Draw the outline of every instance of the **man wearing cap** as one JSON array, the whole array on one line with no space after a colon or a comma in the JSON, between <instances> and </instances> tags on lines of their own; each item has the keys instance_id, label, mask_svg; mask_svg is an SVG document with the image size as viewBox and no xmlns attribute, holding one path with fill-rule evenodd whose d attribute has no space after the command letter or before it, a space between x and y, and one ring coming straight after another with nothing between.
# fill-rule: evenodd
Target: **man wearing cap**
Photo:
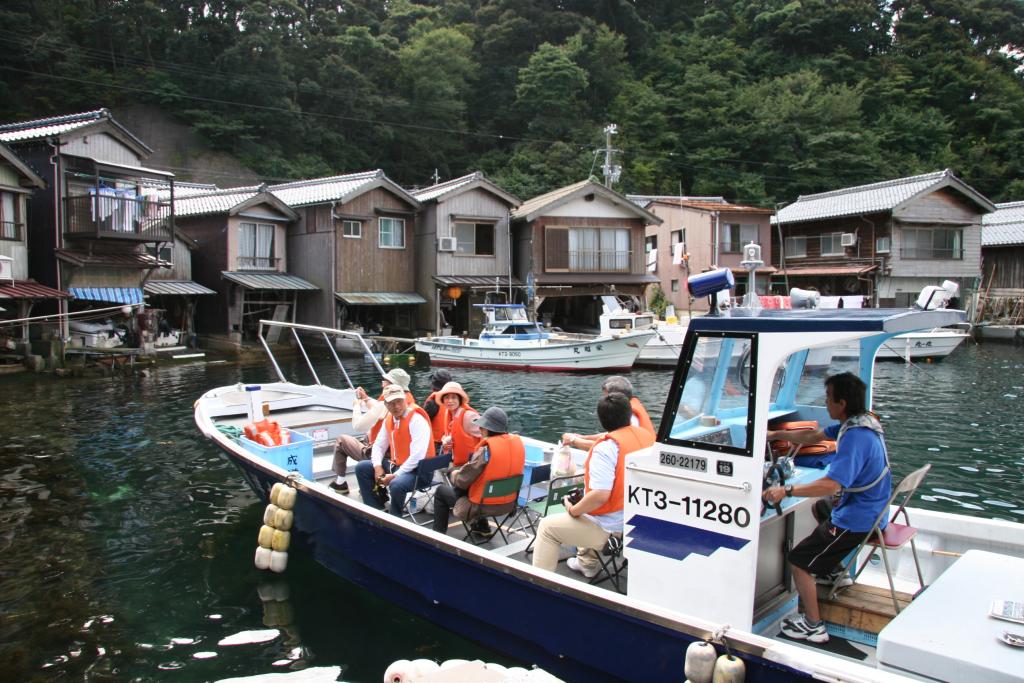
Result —
<instances>
[{"instance_id":1,"label":"man wearing cap","mask_svg":"<svg viewBox=\"0 0 1024 683\"><path fill-rule=\"evenodd\" d=\"M383 424L383 419L388 414L383 400L370 398L362 387L357 387L356 398L352 407L352 430L357 433L367 433L367 437L361 439L348 435L340 435L336 441L332 468L336 475L336 480L329 485L331 489L343 493L349 493L349 487L345 477L347 470L347 460L362 461L369 457L369 447L376 438ZM406 393L407 400L412 406L415 402L408 390L411 376L402 368L394 368L382 377L382 389L386 390L390 386L400 386Z\"/></svg>"},{"instance_id":2,"label":"man wearing cap","mask_svg":"<svg viewBox=\"0 0 1024 683\"><path fill-rule=\"evenodd\" d=\"M452 381L451 373L444 369L435 369L431 376L431 392L423 403L423 407L431 421L432 432L435 454L440 452L442 438L446 431L449 418L447 409L442 403L439 392L445 384Z\"/></svg>"},{"instance_id":3,"label":"man wearing cap","mask_svg":"<svg viewBox=\"0 0 1024 683\"><path fill-rule=\"evenodd\" d=\"M525 461L525 446L518 435L508 434L508 419L504 410L492 406L474 420L483 438L467 463L450 474L452 485L442 484L435 494L433 530L446 534L451 511L459 519L467 522L481 516L492 516L506 514L515 508L517 493L496 498L485 498L484 491L487 481L523 474ZM490 533L482 528L474 526L474 533ZM487 526L486 518L477 520Z\"/></svg>"},{"instance_id":4,"label":"man wearing cap","mask_svg":"<svg viewBox=\"0 0 1024 683\"><path fill-rule=\"evenodd\" d=\"M479 415L469 404L469 397L458 382L448 382L437 392L448 415L448 422L443 436L440 454L452 454L452 465L457 467L465 464L478 445L481 434L474 421Z\"/></svg>"},{"instance_id":5,"label":"man wearing cap","mask_svg":"<svg viewBox=\"0 0 1024 683\"><path fill-rule=\"evenodd\" d=\"M372 445L370 459L357 462L355 472L363 502L372 507L383 510L383 504L373 491L375 484L387 486L390 496L390 513L401 517L407 497L415 488L419 463L426 456L431 444L431 434L429 420L424 410L411 401L406 392L399 385L391 385L383 392L382 399L386 406L387 413Z\"/></svg>"}]
</instances>

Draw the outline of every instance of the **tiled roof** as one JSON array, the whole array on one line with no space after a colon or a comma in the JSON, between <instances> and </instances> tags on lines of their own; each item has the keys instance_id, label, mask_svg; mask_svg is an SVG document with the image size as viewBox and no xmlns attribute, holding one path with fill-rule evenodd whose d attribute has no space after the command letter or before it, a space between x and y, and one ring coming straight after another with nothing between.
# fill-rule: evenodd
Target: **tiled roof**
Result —
<instances>
[{"instance_id":1,"label":"tiled roof","mask_svg":"<svg viewBox=\"0 0 1024 683\"><path fill-rule=\"evenodd\" d=\"M289 206L294 207L337 201L343 202L376 186L384 185L407 200L412 205L418 207L419 201L388 178L382 170L378 170L307 180L268 186L267 189Z\"/></svg>"},{"instance_id":2,"label":"tiled roof","mask_svg":"<svg viewBox=\"0 0 1024 683\"><path fill-rule=\"evenodd\" d=\"M982 246L996 246L1019 245L1024 244L1024 201L997 203L995 212L982 216Z\"/></svg>"},{"instance_id":3,"label":"tiled roof","mask_svg":"<svg viewBox=\"0 0 1024 683\"><path fill-rule=\"evenodd\" d=\"M631 211L651 224L660 224L663 220L619 193L589 179L560 188L530 199L511 212L511 216L516 219L529 221L577 197L592 193L603 197L608 201L622 205L626 209Z\"/></svg>"},{"instance_id":4,"label":"tiled roof","mask_svg":"<svg viewBox=\"0 0 1024 683\"><path fill-rule=\"evenodd\" d=\"M522 202L516 197L508 193L485 177L482 172L478 171L467 175L420 189L411 190L411 194L419 201L424 203L450 195L456 194L461 190L473 184L484 184L487 189L500 197L513 206L518 206Z\"/></svg>"},{"instance_id":5,"label":"tiled roof","mask_svg":"<svg viewBox=\"0 0 1024 683\"><path fill-rule=\"evenodd\" d=\"M106 120L110 122L118 131L149 154L153 151L113 118L109 110L105 108L92 111L0 125L0 141L9 142L16 142L62 135L68 132Z\"/></svg>"},{"instance_id":6,"label":"tiled roof","mask_svg":"<svg viewBox=\"0 0 1024 683\"><path fill-rule=\"evenodd\" d=\"M993 210L992 204L983 196L946 169L943 171L908 177L799 197L796 201L778 211L778 222L791 223L889 211L924 192L936 190L948 185L955 188L988 211Z\"/></svg>"},{"instance_id":7,"label":"tiled roof","mask_svg":"<svg viewBox=\"0 0 1024 683\"><path fill-rule=\"evenodd\" d=\"M194 188L180 194L176 193L174 203L176 217L182 217L218 213L227 213L235 206L255 196L259 191L260 187L243 187L211 191Z\"/></svg>"}]
</instances>

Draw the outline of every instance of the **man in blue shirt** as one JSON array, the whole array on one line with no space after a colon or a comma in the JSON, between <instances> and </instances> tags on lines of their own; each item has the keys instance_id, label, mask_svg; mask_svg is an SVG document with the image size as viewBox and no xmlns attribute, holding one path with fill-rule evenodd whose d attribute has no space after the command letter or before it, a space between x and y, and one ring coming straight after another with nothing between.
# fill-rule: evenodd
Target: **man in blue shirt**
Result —
<instances>
[{"instance_id":1,"label":"man in blue shirt","mask_svg":"<svg viewBox=\"0 0 1024 683\"><path fill-rule=\"evenodd\" d=\"M763 492L764 500L773 504L788 496L809 497L832 496L837 499L830 507L827 501L818 501L814 512L820 523L814 532L795 546L788 556L795 582L805 613L782 620L782 632L792 638L818 643L826 642L829 636L820 617L815 576L826 577L863 541L886 506L891 494L891 478L882 429L877 418L866 409L866 386L858 376L848 372L831 376L825 381L826 395L825 405L830 417L839 422L823 429L768 431L768 439L782 439L810 445L825 439L837 440L837 451L826 476L807 484L770 487ZM887 521L884 517L880 525L883 529Z\"/></svg>"}]
</instances>

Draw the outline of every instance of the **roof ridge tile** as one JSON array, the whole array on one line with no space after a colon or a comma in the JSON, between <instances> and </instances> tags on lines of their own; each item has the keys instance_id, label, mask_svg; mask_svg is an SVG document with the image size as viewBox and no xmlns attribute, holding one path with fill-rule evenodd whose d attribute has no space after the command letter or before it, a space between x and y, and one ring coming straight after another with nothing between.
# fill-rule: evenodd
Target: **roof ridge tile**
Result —
<instances>
[{"instance_id":1,"label":"roof ridge tile","mask_svg":"<svg viewBox=\"0 0 1024 683\"><path fill-rule=\"evenodd\" d=\"M110 114L109 110L105 108L95 110L71 114L62 115L33 120L0 124L0 132L12 132L34 128L95 120L99 120L103 118L110 118Z\"/></svg>"},{"instance_id":2,"label":"roof ridge tile","mask_svg":"<svg viewBox=\"0 0 1024 683\"><path fill-rule=\"evenodd\" d=\"M953 175L949 168L944 170L920 175L893 179L862 185L799 196L796 202L839 196L867 191L872 191L889 187L893 187L930 180L938 180L944 177Z\"/></svg>"}]
</instances>

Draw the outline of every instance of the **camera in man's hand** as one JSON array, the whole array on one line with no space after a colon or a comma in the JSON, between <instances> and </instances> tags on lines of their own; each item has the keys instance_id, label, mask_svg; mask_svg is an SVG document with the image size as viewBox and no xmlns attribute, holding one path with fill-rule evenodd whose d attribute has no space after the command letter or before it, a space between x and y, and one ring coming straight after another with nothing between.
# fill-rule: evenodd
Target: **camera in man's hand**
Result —
<instances>
[{"instance_id":1,"label":"camera in man's hand","mask_svg":"<svg viewBox=\"0 0 1024 683\"><path fill-rule=\"evenodd\" d=\"M575 489L566 495L565 498L568 502L574 505L578 504L583 497L584 493L583 493L582 489Z\"/></svg>"}]
</instances>

